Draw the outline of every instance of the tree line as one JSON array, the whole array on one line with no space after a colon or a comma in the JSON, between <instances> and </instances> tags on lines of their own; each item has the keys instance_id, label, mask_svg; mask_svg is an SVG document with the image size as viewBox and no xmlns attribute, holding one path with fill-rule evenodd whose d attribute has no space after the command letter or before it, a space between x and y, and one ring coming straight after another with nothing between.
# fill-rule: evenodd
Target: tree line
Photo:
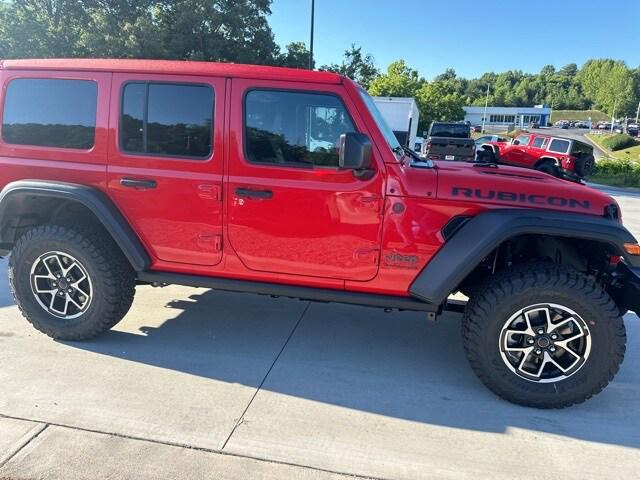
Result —
<instances>
[{"instance_id":1,"label":"tree line","mask_svg":"<svg viewBox=\"0 0 640 480\"><path fill-rule=\"evenodd\" d=\"M309 65L310 55L304 42L294 42L281 49L276 42L268 21L272 0L22 0L0 1L0 58L69 57L184 59L260 64L305 68ZM463 117L462 105L483 105L489 88L489 104L498 106L528 106L545 103L556 109L598 109L612 116L634 115L640 96L640 67L632 68L621 61L606 59L590 60L580 67L572 63L557 69L549 64L538 73L526 73L515 69L500 73L488 72L471 80L459 76L450 68L429 82L402 60L395 61L384 71L379 70L372 55L364 53L361 47L353 45L336 64L319 65L317 69L337 72L356 80L374 95L415 97L420 107L422 129L432 120L457 120Z\"/></svg>"}]
</instances>

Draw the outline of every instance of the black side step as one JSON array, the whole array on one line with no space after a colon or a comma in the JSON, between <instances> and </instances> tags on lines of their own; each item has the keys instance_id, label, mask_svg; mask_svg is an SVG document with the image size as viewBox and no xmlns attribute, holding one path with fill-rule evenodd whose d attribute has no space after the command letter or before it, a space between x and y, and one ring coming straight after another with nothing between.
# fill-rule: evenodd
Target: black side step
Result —
<instances>
[{"instance_id":1,"label":"black side step","mask_svg":"<svg viewBox=\"0 0 640 480\"><path fill-rule=\"evenodd\" d=\"M360 293L271 283L240 280L215 277L196 276L155 271L143 271L138 273L138 281L159 285L165 285L174 284L187 286L208 288L217 290L270 295L294 298L313 301L342 303L382 308L428 312L433 313L439 312L439 306L408 297Z\"/></svg>"}]
</instances>

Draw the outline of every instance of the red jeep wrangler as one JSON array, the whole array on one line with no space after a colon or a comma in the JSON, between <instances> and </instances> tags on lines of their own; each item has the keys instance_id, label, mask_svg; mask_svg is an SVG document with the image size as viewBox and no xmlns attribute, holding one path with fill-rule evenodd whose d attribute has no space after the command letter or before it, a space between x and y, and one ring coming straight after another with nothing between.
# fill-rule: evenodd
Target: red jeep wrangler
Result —
<instances>
[{"instance_id":1,"label":"red jeep wrangler","mask_svg":"<svg viewBox=\"0 0 640 480\"><path fill-rule=\"evenodd\" d=\"M115 326L130 309L137 284L177 284L421 312L431 320L445 310L464 307L447 299L459 290L471 298L464 309L463 338L470 365L489 388L511 402L538 407L566 407L598 393L613 377L623 359L626 339L622 314L629 309L640 312L640 246L622 224L617 202L598 191L536 172L504 166L422 160L400 146L367 93L351 80L331 73L226 64L122 60L9 60L0 65L0 254L9 255L10 284L18 306L35 328L57 339L84 340Z\"/></svg>"},{"instance_id":2,"label":"red jeep wrangler","mask_svg":"<svg viewBox=\"0 0 640 480\"><path fill-rule=\"evenodd\" d=\"M496 162L511 165L532 168L556 176L567 177L578 180L591 175L595 165L592 145L574 139L543 134L522 133L510 142L491 142L484 144L478 154L478 162Z\"/></svg>"}]
</instances>

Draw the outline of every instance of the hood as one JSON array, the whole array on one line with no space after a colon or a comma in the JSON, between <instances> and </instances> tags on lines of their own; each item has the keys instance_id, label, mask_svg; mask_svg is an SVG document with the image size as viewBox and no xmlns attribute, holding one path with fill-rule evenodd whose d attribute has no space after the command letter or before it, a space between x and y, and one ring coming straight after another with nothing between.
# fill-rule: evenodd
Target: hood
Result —
<instances>
[{"instance_id":1,"label":"hood","mask_svg":"<svg viewBox=\"0 0 640 480\"><path fill-rule=\"evenodd\" d=\"M496 166L479 166L471 163L453 162L436 162L438 174L437 191L436 195L438 199L478 204L497 207L501 206L545 209L603 216L609 206L617 203L611 197L585 185L562 179L534 170L500 165Z\"/></svg>"}]
</instances>

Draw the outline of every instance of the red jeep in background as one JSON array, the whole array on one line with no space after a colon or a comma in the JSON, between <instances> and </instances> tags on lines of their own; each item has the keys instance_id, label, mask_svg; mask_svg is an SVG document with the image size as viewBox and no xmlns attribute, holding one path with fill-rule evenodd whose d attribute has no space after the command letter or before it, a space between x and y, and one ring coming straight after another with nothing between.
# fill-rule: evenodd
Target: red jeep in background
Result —
<instances>
[{"instance_id":1,"label":"red jeep in background","mask_svg":"<svg viewBox=\"0 0 640 480\"><path fill-rule=\"evenodd\" d=\"M557 176L569 177L575 179L581 179L592 174L595 164L592 145L574 139L534 133L522 133L510 142L490 142L484 145L478 153L478 162L495 162L534 169Z\"/></svg>"},{"instance_id":2,"label":"red jeep in background","mask_svg":"<svg viewBox=\"0 0 640 480\"><path fill-rule=\"evenodd\" d=\"M59 340L88 339L115 326L130 309L137 286L175 284L421 312L430 319L458 306L447 298L459 290L470 298L463 310L463 340L470 365L488 387L513 403L555 409L583 401L603 389L622 363L626 340L622 314L630 309L640 313L640 245L623 226L617 202L603 193L531 170L485 163L431 162L400 146L369 95L353 81L332 73L212 63L122 60L17 60L0 62L0 255L9 255L9 283L19 308L32 326ZM569 156L573 143L559 156Z\"/></svg>"}]
</instances>

